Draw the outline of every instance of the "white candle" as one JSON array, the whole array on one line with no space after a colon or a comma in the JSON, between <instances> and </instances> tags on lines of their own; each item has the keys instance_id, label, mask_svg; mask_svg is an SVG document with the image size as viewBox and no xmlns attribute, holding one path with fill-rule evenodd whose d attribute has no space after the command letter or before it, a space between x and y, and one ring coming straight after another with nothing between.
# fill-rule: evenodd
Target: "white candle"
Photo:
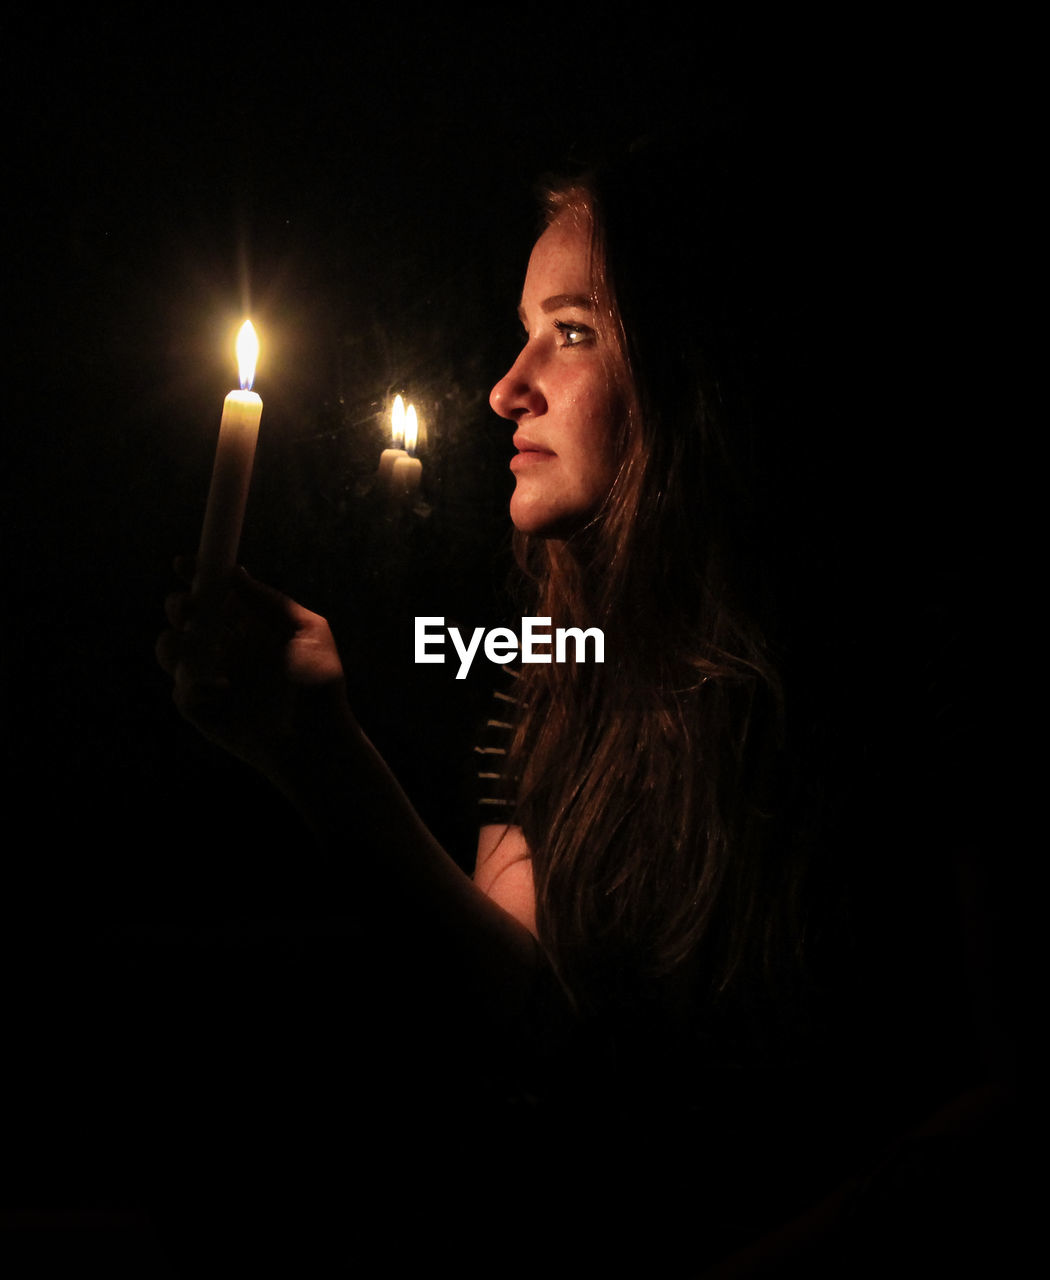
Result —
<instances>
[{"instance_id":1,"label":"white candle","mask_svg":"<svg viewBox=\"0 0 1050 1280\"><path fill-rule=\"evenodd\" d=\"M235 568L262 412L262 400L251 390L258 352L258 339L250 321L246 321L239 333L236 346L241 388L230 392L225 399L197 559L195 587L206 586L225 577Z\"/></svg>"},{"instance_id":2,"label":"white candle","mask_svg":"<svg viewBox=\"0 0 1050 1280\"><path fill-rule=\"evenodd\" d=\"M413 496L420 488L422 472L422 463L414 454L418 436L418 423L415 407L409 404L405 416L405 450L402 456L395 459L392 466L391 487L396 498L407 500Z\"/></svg>"},{"instance_id":3,"label":"white candle","mask_svg":"<svg viewBox=\"0 0 1050 1280\"><path fill-rule=\"evenodd\" d=\"M396 395L391 416L391 445L382 451L379 464L378 477L380 485L389 490L391 484L395 462L400 458L408 457L403 446L406 413L402 395Z\"/></svg>"}]
</instances>

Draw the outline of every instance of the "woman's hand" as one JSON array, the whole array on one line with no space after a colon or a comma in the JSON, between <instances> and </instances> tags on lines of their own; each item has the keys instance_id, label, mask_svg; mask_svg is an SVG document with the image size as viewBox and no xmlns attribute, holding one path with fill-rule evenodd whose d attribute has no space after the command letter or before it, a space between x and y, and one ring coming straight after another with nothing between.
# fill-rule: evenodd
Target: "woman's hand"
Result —
<instances>
[{"instance_id":1,"label":"woman's hand","mask_svg":"<svg viewBox=\"0 0 1050 1280\"><path fill-rule=\"evenodd\" d=\"M327 730L335 720L348 720L343 669L327 622L277 591L253 580L240 568L226 581L203 591L174 592L164 603L169 627L157 640L156 653L160 665L174 680L173 699L181 714L211 740L271 776L280 774L284 763L306 737ZM193 565L177 560L175 571L189 583Z\"/></svg>"}]
</instances>

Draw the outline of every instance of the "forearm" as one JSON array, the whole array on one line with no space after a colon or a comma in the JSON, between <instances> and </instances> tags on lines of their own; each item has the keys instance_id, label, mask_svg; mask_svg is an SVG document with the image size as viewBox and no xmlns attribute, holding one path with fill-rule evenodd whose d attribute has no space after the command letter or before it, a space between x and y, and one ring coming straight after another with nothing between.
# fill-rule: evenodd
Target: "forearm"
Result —
<instances>
[{"instance_id":1,"label":"forearm","mask_svg":"<svg viewBox=\"0 0 1050 1280\"><path fill-rule=\"evenodd\" d=\"M547 1036L568 1016L568 1003L537 938L475 885L428 830L386 764L359 727L344 699L326 699L313 720L315 731L283 749L267 773L305 820L325 854L352 862L353 901L339 904L366 945L386 955L399 975L419 974L419 988L436 988L518 1035Z\"/></svg>"}]
</instances>

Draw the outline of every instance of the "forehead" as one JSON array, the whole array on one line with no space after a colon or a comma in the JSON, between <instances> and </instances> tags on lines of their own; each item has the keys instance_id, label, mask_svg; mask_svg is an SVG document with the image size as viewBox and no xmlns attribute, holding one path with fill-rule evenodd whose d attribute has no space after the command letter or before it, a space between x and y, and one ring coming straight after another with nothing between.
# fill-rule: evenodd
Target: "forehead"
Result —
<instances>
[{"instance_id":1,"label":"forehead","mask_svg":"<svg viewBox=\"0 0 1050 1280\"><path fill-rule=\"evenodd\" d=\"M588 223L576 215L567 212L560 215L543 233L536 242L530 257L522 298L524 306L536 304L557 295L590 295L592 291L590 264L590 229Z\"/></svg>"}]
</instances>

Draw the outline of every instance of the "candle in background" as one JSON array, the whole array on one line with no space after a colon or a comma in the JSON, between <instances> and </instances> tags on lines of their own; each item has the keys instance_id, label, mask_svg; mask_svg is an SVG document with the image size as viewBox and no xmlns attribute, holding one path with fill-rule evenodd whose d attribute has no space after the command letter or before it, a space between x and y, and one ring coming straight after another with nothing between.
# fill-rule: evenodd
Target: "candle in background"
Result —
<instances>
[{"instance_id":1,"label":"candle in background","mask_svg":"<svg viewBox=\"0 0 1050 1280\"><path fill-rule=\"evenodd\" d=\"M406 412L403 397L399 394L395 398L391 418L391 447L385 448L381 454L378 473L379 483L386 488L390 487L395 463L397 459L407 457L406 450L402 447L404 441Z\"/></svg>"},{"instance_id":2,"label":"candle in background","mask_svg":"<svg viewBox=\"0 0 1050 1280\"><path fill-rule=\"evenodd\" d=\"M397 498L406 500L412 497L420 487L422 471L421 461L414 456L418 435L418 422L415 408L410 404L405 413L405 428L404 435L405 449L404 456L394 459L392 474L392 489Z\"/></svg>"},{"instance_id":3,"label":"candle in background","mask_svg":"<svg viewBox=\"0 0 1050 1280\"><path fill-rule=\"evenodd\" d=\"M236 344L241 389L232 391L226 396L197 559L195 587L206 586L226 576L235 568L257 441L262 405L260 397L251 390L259 348L257 336L250 321L246 321L239 333Z\"/></svg>"}]
</instances>

